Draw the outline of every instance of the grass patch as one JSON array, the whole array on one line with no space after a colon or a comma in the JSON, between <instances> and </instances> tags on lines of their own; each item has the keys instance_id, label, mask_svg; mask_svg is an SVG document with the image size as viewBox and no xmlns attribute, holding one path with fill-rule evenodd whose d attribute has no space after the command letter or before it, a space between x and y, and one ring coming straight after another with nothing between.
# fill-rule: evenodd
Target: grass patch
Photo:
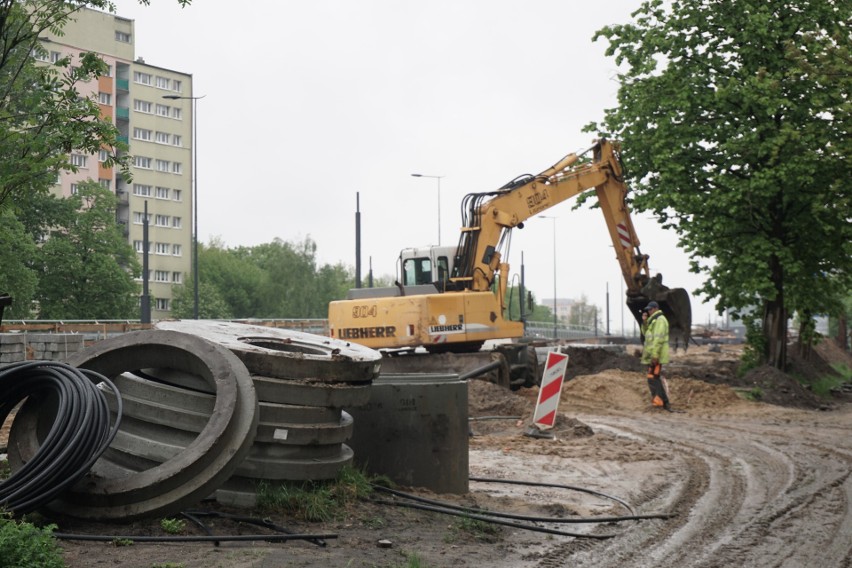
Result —
<instances>
[{"instance_id":1,"label":"grass patch","mask_svg":"<svg viewBox=\"0 0 852 568\"><path fill-rule=\"evenodd\" d=\"M444 540L448 543L456 542L464 538L468 538L480 542L493 543L498 541L501 533L501 526L477 519L462 516L450 526L450 532Z\"/></svg>"},{"instance_id":2,"label":"grass patch","mask_svg":"<svg viewBox=\"0 0 852 568\"><path fill-rule=\"evenodd\" d=\"M185 521L181 519L165 518L160 520L160 525L164 532L171 535L176 535L180 534L184 531L185 525Z\"/></svg>"},{"instance_id":3,"label":"grass patch","mask_svg":"<svg viewBox=\"0 0 852 568\"><path fill-rule=\"evenodd\" d=\"M61 551L52 535L56 525L48 525L44 527L38 527L28 522L14 520L10 514L0 511L0 565L12 567L43 568L65 568L65 563L61 555Z\"/></svg>"},{"instance_id":4,"label":"grass patch","mask_svg":"<svg viewBox=\"0 0 852 568\"><path fill-rule=\"evenodd\" d=\"M285 512L298 519L313 522L323 522L341 518L350 504L371 494L373 490L370 479L361 471L351 466L343 467L335 480L317 481L287 482L275 485L262 481L258 486L257 504L260 509Z\"/></svg>"},{"instance_id":5,"label":"grass patch","mask_svg":"<svg viewBox=\"0 0 852 568\"><path fill-rule=\"evenodd\" d=\"M400 564L395 564L393 568L430 568L415 551L411 553L403 553L405 560Z\"/></svg>"}]
</instances>

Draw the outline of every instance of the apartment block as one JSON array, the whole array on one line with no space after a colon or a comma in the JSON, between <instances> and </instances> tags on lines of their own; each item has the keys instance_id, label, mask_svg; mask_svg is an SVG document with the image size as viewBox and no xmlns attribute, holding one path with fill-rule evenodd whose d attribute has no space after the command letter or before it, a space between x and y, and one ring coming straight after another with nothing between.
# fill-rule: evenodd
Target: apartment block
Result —
<instances>
[{"instance_id":1,"label":"apartment block","mask_svg":"<svg viewBox=\"0 0 852 568\"><path fill-rule=\"evenodd\" d=\"M147 63L135 54L135 22L112 14L83 8L64 29L62 36L47 34L43 39L48 61L55 61L66 56L74 59L82 52L97 52L110 68L109 74L80 88L81 96L96 96L104 116L112 118L129 150L133 181L127 184L116 169L104 167L106 150L95 156L72 151L71 161L80 169L75 173L67 172L60 176L55 192L67 196L73 194L81 181L91 179L114 191L118 199L117 220L124 228L124 234L139 256L141 265L145 248L143 233L146 204L148 225L148 277L152 321L171 317L173 286L181 284L190 286L193 246L193 105L192 75Z\"/></svg>"}]
</instances>

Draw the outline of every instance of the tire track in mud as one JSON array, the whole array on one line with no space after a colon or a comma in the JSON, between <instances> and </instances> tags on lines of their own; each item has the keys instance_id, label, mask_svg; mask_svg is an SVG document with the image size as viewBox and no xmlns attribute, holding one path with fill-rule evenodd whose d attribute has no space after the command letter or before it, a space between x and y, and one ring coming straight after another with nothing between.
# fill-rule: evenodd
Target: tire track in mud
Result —
<instances>
[{"instance_id":1,"label":"tire track in mud","mask_svg":"<svg viewBox=\"0 0 852 568\"><path fill-rule=\"evenodd\" d=\"M644 521L621 527L625 532L614 539L592 543L556 542L536 558L528 557L535 567L574 566L693 566L711 568L735 565L762 566L851 566L852 551L852 512L852 458L850 430L828 419L814 420L815 415L804 415L801 420L787 422L744 419L693 419L671 416L637 417L621 414L578 417L597 431L607 431L633 439L642 438L654 445L668 444L672 454L666 478L647 480L647 486L628 499L641 512L671 511L678 516L667 520Z\"/></svg>"}]
</instances>

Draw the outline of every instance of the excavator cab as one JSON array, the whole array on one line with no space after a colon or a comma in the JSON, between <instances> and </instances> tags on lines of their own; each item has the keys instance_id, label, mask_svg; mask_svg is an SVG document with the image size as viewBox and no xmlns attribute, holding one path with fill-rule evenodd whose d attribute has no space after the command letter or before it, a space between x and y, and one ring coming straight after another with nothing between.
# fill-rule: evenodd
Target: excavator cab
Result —
<instances>
[{"instance_id":1,"label":"excavator cab","mask_svg":"<svg viewBox=\"0 0 852 568\"><path fill-rule=\"evenodd\" d=\"M649 302L656 300L669 323L670 337L676 348L682 344L684 349L688 347L691 334L692 319L690 298L688 292L682 288L669 288L662 284L662 275L656 274L641 290L641 294L627 297L627 306L640 326L642 322L642 313Z\"/></svg>"}]
</instances>

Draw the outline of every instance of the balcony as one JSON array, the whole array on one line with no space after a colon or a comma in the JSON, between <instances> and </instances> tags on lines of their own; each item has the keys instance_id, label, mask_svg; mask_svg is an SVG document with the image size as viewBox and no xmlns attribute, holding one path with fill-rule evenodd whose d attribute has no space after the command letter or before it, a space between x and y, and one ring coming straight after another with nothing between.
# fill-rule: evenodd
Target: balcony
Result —
<instances>
[{"instance_id":1,"label":"balcony","mask_svg":"<svg viewBox=\"0 0 852 568\"><path fill-rule=\"evenodd\" d=\"M122 91L129 91L129 80L127 79L123 79L117 78L116 81L116 86L117 90Z\"/></svg>"},{"instance_id":2,"label":"balcony","mask_svg":"<svg viewBox=\"0 0 852 568\"><path fill-rule=\"evenodd\" d=\"M119 107L121 106L115 108L115 115L116 119L125 120L129 120L129 107Z\"/></svg>"}]
</instances>

